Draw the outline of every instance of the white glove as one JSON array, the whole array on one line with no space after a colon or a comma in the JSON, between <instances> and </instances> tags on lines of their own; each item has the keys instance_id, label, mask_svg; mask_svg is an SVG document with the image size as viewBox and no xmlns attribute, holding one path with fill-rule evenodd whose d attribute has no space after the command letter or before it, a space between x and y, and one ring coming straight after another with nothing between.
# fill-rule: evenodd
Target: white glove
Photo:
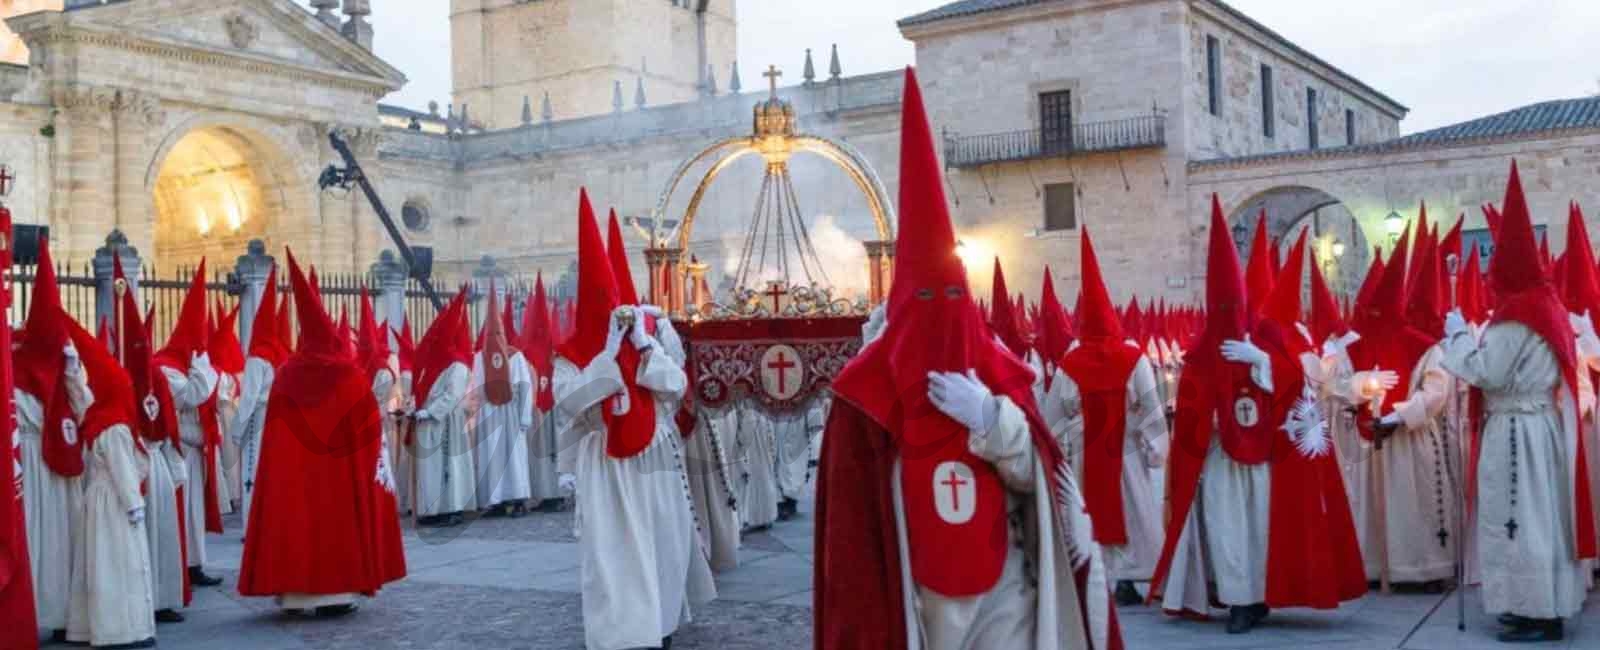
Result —
<instances>
[{"instance_id":1,"label":"white glove","mask_svg":"<svg viewBox=\"0 0 1600 650\"><path fill-rule=\"evenodd\" d=\"M1304 323L1299 322L1295 322L1294 326L1296 330L1304 339L1308 343L1313 343L1314 338L1309 330Z\"/></svg>"},{"instance_id":2,"label":"white glove","mask_svg":"<svg viewBox=\"0 0 1600 650\"><path fill-rule=\"evenodd\" d=\"M646 324L648 316L642 307L634 307L634 324L629 333L630 343L638 350L642 352L648 349L654 345L652 338L646 332Z\"/></svg>"},{"instance_id":3,"label":"white glove","mask_svg":"<svg viewBox=\"0 0 1600 650\"><path fill-rule=\"evenodd\" d=\"M63 353L66 369L71 370L75 370L79 367L81 362L79 354L74 345L69 343L64 346Z\"/></svg>"},{"instance_id":4,"label":"white glove","mask_svg":"<svg viewBox=\"0 0 1600 650\"><path fill-rule=\"evenodd\" d=\"M933 405L944 414L967 428L973 435L986 436L998 417L999 405L991 390L977 378L975 371L969 369L966 374L947 372L929 372L929 398Z\"/></svg>"},{"instance_id":5,"label":"white glove","mask_svg":"<svg viewBox=\"0 0 1600 650\"><path fill-rule=\"evenodd\" d=\"M412 413L412 417L419 422L433 420L433 415L426 409L417 409Z\"/></svg>"},{"instance_id":6,"label":"white glove","mask_svg":"<svg viewBox=\"0 0 1600 650\"><path fill-rule=\"evenodd\" d=\"M1352 378L1356 385L1358 393L1365 400L1373 399L1380 394L1394 389L1398 384L1398 376L1396 372L1385 370L1355 372Z\"/></svg>"},{"instance_id":7,"label":"white glove","mask_svg":"<svg viewBox=\"0 0 1600 650\"><path fill-rule=\"evenodd\" d=\"M145 508L142 506L138 506L128 511L128 520L131 525L136 525L144 521L145 517Z\"/></svg>"},{"instance_id":8,"label":"white glove","mask_svg":"<svg viewBox=\"0 0 1600 650\"><path fill-rule=\"evenodd\" d=\"M1456 335L1466 333L1469 331L1467 324L1459 309L1452 309L1446 316L1444 325L1446 339L1454 338Z\"/></svg>"},{"instance_id":9,"label":"white glove","mask_svg":"<svg viewBox=\"0 0 1600 650\"><path fill-rule=\"evenodd\" d=\"M191 359L190 370L211 369L211 363L207 352L201 351L193 354Z\"/></svg>"},{"instance_id":10,"label":"white glove","mask_svg":"<svg viewBox=\"0 0 1600 650\"><path fill-rule=\"evenodd\" d=\"M1592 322L1587 312L1582 316L1571 316L1572 327L1577 335L1577 346L1580 354L1588 364L1592 364L1600 360L1600 337L1596 333Z\"/></svg>"},{"instance_id":11,"label":"white glove","mask_svg":"<svg viewBox=\"0 0 1600 650\"><path fill-rule=\"evenodd\" d=\"M1353 330L1352 330L1341 336L1332 338L1323 343L1322 352L1324 357L1340 356L1348 353L1348 347L1361 339L1361 335Z\"/></svg>"},{"instance_id":12,"label":"white glove","mask_svg":"<svg viewBox=\"0 0 1600 650\"><path fill-rule=\"evenodd\" d=\"M1392 412L1379 419L1379 424L1385 426L1395 426L1402 423L1402 417L1396 412Z\"/></svg>"},{"instance_id":13,"label":"white glove","mask_svg":"<svg viewBox=\"0 0 1600 650\"><path fill-rule=\"evenodd\" d=\"M570 494L574 494L577 486L575 475L570 473L564 473L559 476L558 483L559 488L563 493Z\"/></svg>"},{"instance_id":14,"label":"white glove","mask_svg":"<svg viewBox=\"0 0 1600 650\"><path fill-rule=\"evenodd\" d=\"M1246 364L1251 367L1251 378L1262 390L1273 391L1270 357L1266 352L1251 342L1247 333L1242 341L1227 340L1221 344L1221 355L1230 362Z\"/></svg>"},{"instance_id":15,"label":"white glove","mask_svg":"<svg viewBox=\"0 0 1600 650\"><path fill-rule=\"evenodd\" d=\"M622 327L618 321L617 313L615 311L609 319L607 340L601 356L607 359L614 359L619 351L626 332Z\"/></svg>"}]
</instances>

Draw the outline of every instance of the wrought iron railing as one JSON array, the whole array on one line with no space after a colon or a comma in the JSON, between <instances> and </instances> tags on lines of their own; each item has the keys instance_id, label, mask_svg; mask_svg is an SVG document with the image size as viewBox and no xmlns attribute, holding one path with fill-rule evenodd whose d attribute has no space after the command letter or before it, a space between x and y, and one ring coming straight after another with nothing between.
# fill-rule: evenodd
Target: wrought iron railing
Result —
<instances>
[{"instance_id":1,"label":"wrought iron railing","mask_svg":"<svg viewBox=\"0 0 1600 650\"><path fill-rule=\"evenodd\" d=\"M1065 157L1090 153L1099 153L1148 148L1166 147L1165 115L1153 114L1125 119L1073 124L1070 129L1037 129L968 136L945 133L945 164L954 167L965 167L1000 162Z\"/></svg>"}]
</instances>

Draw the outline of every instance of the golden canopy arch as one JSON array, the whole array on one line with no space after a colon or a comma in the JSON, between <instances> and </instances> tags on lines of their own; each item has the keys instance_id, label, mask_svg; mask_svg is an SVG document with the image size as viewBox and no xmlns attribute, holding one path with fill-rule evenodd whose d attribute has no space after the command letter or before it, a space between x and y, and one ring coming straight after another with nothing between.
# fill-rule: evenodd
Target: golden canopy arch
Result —
<instances>
[{"instance_id":1,"label":"golden canopy arch","mask_svg":"<svg viewBox=\"0 0 1600 650\"><path fill-rule=\"evenodd\" d=\"M882 301L887 293L892 269L895 211L882 180L860 152L849 144L822 136L797 133L793 105L779 98L776 90L777 69L771 67L766 75L773 83L770 98L754 107L753 134L716 141L680 164L670 178L651 214L648 229L643 229L651 245L645 253L650 269L650 290L653 302L681 314L686 305L698 306L708 301L709 296L700 295L705 266L685 263L694 225L707 190L730 165L750 155L762 155L770 173L786 174L788 159L798 152L819 156L847 175L865 199L875 227L877 240L864 242L868 258L869 300L874 305ZM674 196L692 170L708 162L709 166L696 184L681 219L668 228L667 212Z\"/></svg>"}]
</instances>

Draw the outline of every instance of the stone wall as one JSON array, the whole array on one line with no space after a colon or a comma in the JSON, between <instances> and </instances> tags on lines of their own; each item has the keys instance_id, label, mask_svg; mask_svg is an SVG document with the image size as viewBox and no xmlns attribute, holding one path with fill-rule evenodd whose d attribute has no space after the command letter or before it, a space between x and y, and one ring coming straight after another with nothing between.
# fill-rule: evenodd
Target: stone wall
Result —
<instances>
[{"instance_id":1,"label":"stone wall","mask_svg":"<svg viewBox=\"0 0 1600 650\"><path fill-rule=\"evenodd\" d=\"M1318 144L1323 148L1348 145L1345 120L1347 109L1354 112L1357 143L1373 143L1397 137L1403 110L1352 80L1264 35L1260 29L1242 21L1237 15L1214 8L1210 2L1192 2L1185 14L1185 110L1189 157L1196 160L1308 149L1310 145L1307 104L1309 88L1317 90ZM1219 116L1209 111L1207 36L1217 38L1221 48ZM1274 135L1268 138L1264 133L1262 65L1272 68Z\"/></svg>"},{"instance_id":2,"label":"stone wall","mask_svg":"<svg viewBox=\"0 0 1600 650\"><path fill-rule=\"evenodd\" d=\"M11 195L1 199L11 211L14 223L48 224L52 207L51 174L52 163L50 139L41 134L41 129L49 122L49 109L43 106L0 103L0 162L10 166L16 178Z\"/></svg>"}]
</instances>

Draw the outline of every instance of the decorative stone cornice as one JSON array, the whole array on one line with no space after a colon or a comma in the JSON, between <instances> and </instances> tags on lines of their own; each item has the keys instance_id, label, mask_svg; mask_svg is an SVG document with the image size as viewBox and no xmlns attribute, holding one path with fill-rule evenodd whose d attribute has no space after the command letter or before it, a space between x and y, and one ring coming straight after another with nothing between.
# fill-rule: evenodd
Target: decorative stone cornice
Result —
<instances>
[{"instance_id":1,"label":"decorative stone cornice","mask_svg":"<svg viewBox=\"0 0 1600 650\"><path fill-rule=\"evenodd\" d=\"M371 158L377 154L378 148L383 136L383 128L378 128L351 126L338 126L333 129L348 144L355 155L361 158Z\"/></svg>"},{"instance_id":2,"label":"decorative stone cornice","mask_svg":"<svg viewBox=\"0 0 1600 650\"><path fill-rule=\"evenodd\" d=\"M286 78L294 81L328 86L365 93L374 98L379 98L398 88L387 79L334 69L319 69L246 51L217 49L207 46L103 29L99 26L58 24L48 26L29 36L27 41L31 47L59 45L70 46L92 46L116 49L136 54L227 70Z\"/></svg>"},{"instance_id":3,"label":"decorative stone cornice","mask_svg":"<svg viewBox=\"0 0 1600 650\"><path fill-rule=\"evenodd\" d=\"M155 95L137 90L121 89L117 93L117 99L112 108L119 113L135 117L142 120L145 125L153 127L165 123L167 116L160 99Z\"/></svg>"},{"instance_id":4,"label":"decorative stone cornice","mask_svg":"<svg viewBox=\"0 0 1600 650\"><path fill-rule=\"evenodd\" d=\"M91 115L110 112L117 104L117 89L108 87L79 84L56 84L50 88L50 99L52 106L67 113L78 115Z\"/></svg>"}]
</instances>

